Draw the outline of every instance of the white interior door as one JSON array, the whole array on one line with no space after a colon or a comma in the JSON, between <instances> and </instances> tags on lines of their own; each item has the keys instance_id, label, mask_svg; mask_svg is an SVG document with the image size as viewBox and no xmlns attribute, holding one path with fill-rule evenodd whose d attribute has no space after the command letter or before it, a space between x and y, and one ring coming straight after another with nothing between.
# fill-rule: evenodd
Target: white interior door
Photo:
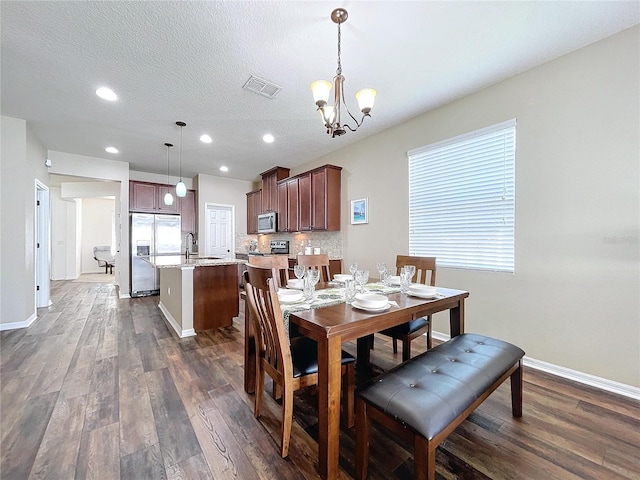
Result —
<instances>
[{"instance_id":1,"label":"white interior door","mask_svg":"<svg viewBox=\"0 0 640 480\"><path fill-rule=\"evenodd\" d=\"M36 282L36 307L48 307L50 303L50 227L49 192L48 188L36 179L36 217L35 240L35 260Z\"/></svg>"},{"instance_id":2,"label":"white interior door","mask_svg":"<svg viewBox=\"0 0 640 480\"><path fill-rule=\"evenodd\" d=\"M235 249L234 242L234 223L233 206L210 204L206 204L206 228L205 251L205 256L215 256L229 258L233 258Z\"/></svg>"}]
</instances>

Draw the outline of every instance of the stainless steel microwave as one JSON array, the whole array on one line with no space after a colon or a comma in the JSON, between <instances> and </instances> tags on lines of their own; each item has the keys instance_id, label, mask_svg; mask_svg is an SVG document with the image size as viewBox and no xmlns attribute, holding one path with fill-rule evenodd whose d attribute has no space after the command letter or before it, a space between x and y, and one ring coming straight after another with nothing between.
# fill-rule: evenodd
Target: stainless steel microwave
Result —
<instances>
[{"instance_id":1,"label":"stainless steel microwave","mask_svg":"<svg viewBox=\"0 0 640 480\"><path fill-rule=\"evenodd\" d=\"M269 213L258 214L258 233L275 233L277 230L277 214L274 212L267 212Z\"/></svg>"}]
</instances>

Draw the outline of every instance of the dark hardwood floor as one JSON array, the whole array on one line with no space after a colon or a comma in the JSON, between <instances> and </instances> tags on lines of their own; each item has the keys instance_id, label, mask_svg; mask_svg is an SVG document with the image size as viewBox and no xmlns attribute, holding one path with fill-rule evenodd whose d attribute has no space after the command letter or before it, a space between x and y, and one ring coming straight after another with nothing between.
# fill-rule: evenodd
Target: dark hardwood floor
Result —
<instances>
[{"instance_id":1,"label":"dark hardwood floor","mask_svg":"<svg viewBox=\"0 0 640 480\"><path fill-rule=\"evenodd\" d=\"M168 330L157 307L158 297L118 300L113 284L52 282L52 307L39 311L39 318L30 328L0 333L1 371L0 478L5 479L232 479L289 479L318 478L315 469L316 460L317 412L312 391L297 393L289 459L280 459L276 443L280 411L278 404L267 395L260 420L252 416L252 397L243 392L243 317L235 320L233 326L179 340ZM492 394L437 450L438 479L640 479L640 403L526 368L524 376L524 417L520 420L511 417L509 382ZM413 465L411 452L374 428L373 432L369 479L412 479ZM342 478L352 478L354 471L354 428L340 432ZM386 337L378 337L371 361L385 369L397 363ZM425 341L414 341L416 353L425 347ZM355 354L355 343L344 347Z\"/></svg>"}]
</instances>

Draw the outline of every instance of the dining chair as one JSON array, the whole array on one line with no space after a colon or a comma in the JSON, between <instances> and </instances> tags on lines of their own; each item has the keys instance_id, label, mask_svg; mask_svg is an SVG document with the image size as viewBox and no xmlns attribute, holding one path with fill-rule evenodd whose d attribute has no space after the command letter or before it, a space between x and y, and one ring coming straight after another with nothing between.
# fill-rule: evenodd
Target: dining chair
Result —
<instances>
[{"instance_id":1,"label":"dining chair","mask_svg":"<svg viewBox=\"0 0 640 480\"><path fill-rule=\"evenodd\" d=\"M254 414L257 419L260 415L264 388L264 377L265 373L277 383L282 390L282 412L280 452L283 459L288 455L293 416L293 392L305 387L317 385L318 381L317 343L308 337L300 336L290 340L286 333L283 317L277 295L277 288L273 279L271 269L248 265L245 274L245 286L247 299L250 305L256 340L256 381L254 405ZM342 351L342 413L346 424L350 429L354 424L354 390L355 376L354 369L355 361L354 357Z\"/></svg>"},{"instance_id":2,"label":"dining chair","mask_svg":"<svg viewBox=\"0 0 640 480\"><path fill-rule=\"evenodd\" d=\"M268 256L250 255L248 261L249 264L260 267L267 268L271 268L273 272L273 278L277 279L276 284L277 289L286 287L289 277L289 261L287 256Z\"/></svg>"},{"instance_id":3,"label":"dining chair","mask_svg":"<svg viewBox=\"0 0 640 480\"><path fill-rule=\"evenodd\" d=\"M393 342L393 353L397 354L397 340L402 341L402 358L403 362L409 360L411 356L411 341L416 338L426 333L427 339L427 349L432 349L431 317L414 319L410 321L379 332L384 335L391 337ZM421 257L415 256L397 255L396 262L396 274L399 275L402 268L406 265L415 265L416 269L416 275L413 279L413 282L435 286L436 276L436 257Z\"/></svg>"},{"instance_id":4,"label":"dining chair","mask_svg":"<svg viewBox=\"0 0 640 480\"><path fill-rule=\"evenodd\" d=\"M319 269L321 273L321 281L326 282L331 280L330 268L330 264L328 254L319 254L315 255L298 255L297 259L297 263L304 266L308 269Z\"/></svg>"}]
</instances>

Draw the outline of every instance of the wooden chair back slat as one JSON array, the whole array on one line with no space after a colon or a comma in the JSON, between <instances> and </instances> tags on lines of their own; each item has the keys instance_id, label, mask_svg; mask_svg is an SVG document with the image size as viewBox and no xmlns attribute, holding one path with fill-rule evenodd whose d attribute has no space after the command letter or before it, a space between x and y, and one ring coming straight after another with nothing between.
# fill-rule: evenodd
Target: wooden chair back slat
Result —
<instances>
[{"instance_id":1,"label":"wooden chair back slat","mask_svg":"<svg viewBox=\"0 0 640 480\"><path fill-rule=\"evenodd\" d=\"M321 277L320 281L327 282L331 280L330 269L330 264L328 254L320 254L316 255L298 255L297 259L297 263L304 266L308 269L319 269Z\"/></svg>"},{"instance_id":2,"label":"wooden chair back slat","mask_svg":"<svg viewBox=\"0 0 640 480\"><path fill-rule=\"evenodd\" d=\"M250 265L266 268L269 268L273 270L273 278L276 279L276 287L280 288L286 286L289 276L288 272L289 268L289 264L288 257L284 256L266 256L250 255L248 261Z\"/></svg>"},{"instance_id":3,"label":"wooden chair back slat","mask_svg":"<svg viewBox=\"0 0 640 480\"><path fill-rule=\"evenodd\" d=\"M397 255L396 262L396 274L399 275L402 267L406 265L414 265L416 268L416 275L413 279L413 283L420 283L435 286L436 278L436 257L425 257L401 255Z\"/></svg>"}]
</instances>

